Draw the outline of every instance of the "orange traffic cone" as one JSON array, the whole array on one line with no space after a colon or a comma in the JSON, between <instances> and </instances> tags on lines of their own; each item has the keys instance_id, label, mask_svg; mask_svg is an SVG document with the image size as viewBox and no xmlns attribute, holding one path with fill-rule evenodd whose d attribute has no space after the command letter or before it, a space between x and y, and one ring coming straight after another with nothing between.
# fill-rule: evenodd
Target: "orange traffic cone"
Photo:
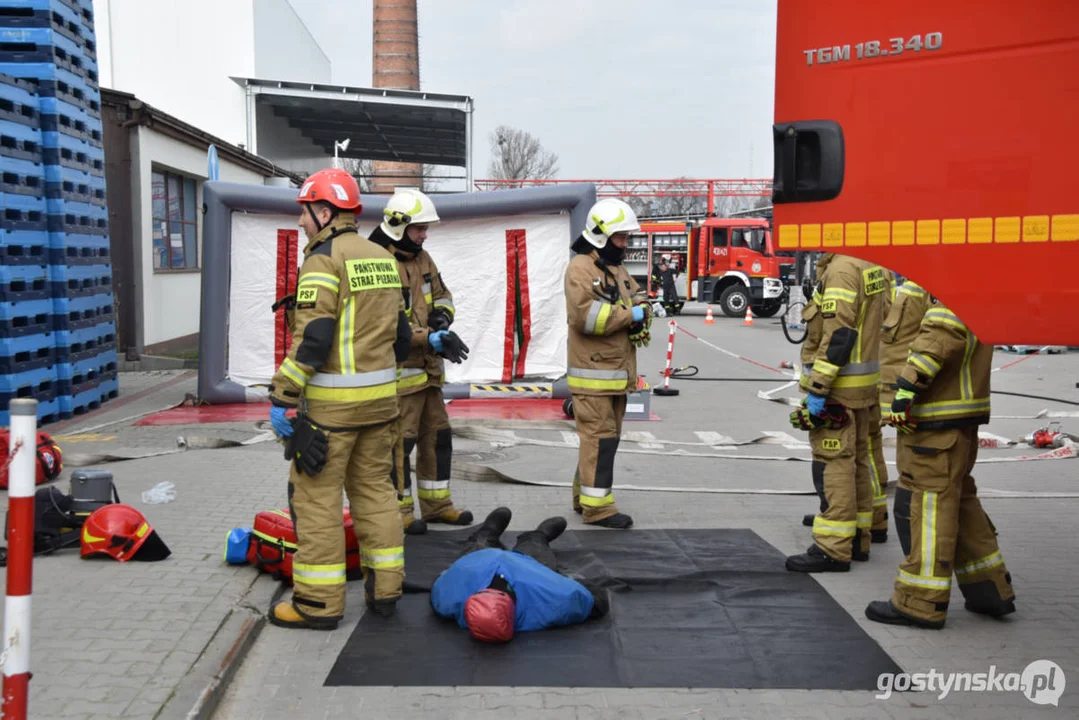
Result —
<instances>
[{"instance_id":1,"label":"orange traffic cone","mask_svg":"<svg viewBox=\"0 0 1079 720\"><path fill-rule=\"evenodd\" d=\"M747 310L742 326L750 326L754 325L751 307L747 305Z\"/></svg>"},{"instance_id":2,"label":"orange traffic cone","mask_svg":"<svg viewBox=\"0 0 1079 720\"><path fill-rule=\"evenodd\" d=\"M704 324L708 325L715 324L715 321L713 317L711 306L709 305L707 308L706 318L705 316Z\"/></svg>"}]
</instances>

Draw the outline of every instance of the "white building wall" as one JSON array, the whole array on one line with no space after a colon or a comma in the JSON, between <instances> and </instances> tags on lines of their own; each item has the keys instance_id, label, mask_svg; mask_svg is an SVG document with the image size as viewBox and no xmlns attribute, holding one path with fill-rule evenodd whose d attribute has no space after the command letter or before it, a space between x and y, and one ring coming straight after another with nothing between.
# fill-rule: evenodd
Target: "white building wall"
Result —
<instances>
[{"instance_id":1,"label":"white building wall","mask_svg":"<svg viewBox=\"0 0 1079 720\"><path fill-rule=\"evenodd\" d=\"M152 172L159 169L174 172L197 180L197 207L202 207L202 182L207 179L207 152L141 126L138 131L137 167L132 168L134 193L138 211L134 226L140 249L140 281L143 331L142 345L150 345L198 333L200 324L201 269L203 254L203 213L197 212L199 270L154 272L153 263L152 192ZM220 158L220 181L263 185L263 176Z\"/></svg>"},{"instance_id":2,"label":"white building wall","mask_svg":"<svg viewBox=\"0 0 1079 720\"><path fill-rule=\"evenodd\" d=\"M331 63L288 0L254 0L254 29L255 77L262 79L319 83L331 83Z\"/></svg>"},{"instance_id":3,"label":"white building wall","mask_svg":"<svg viewBox=\"0 0 1079 720\"><path fill-rule=\"evenodd\" d=\"M101 86L137 95L140 100L231 143L245 145L247 137L246 92L230 77L260 77L264 79L330 83L332 65L286 0L93 0Z\"/></svg>"}]
</instances>

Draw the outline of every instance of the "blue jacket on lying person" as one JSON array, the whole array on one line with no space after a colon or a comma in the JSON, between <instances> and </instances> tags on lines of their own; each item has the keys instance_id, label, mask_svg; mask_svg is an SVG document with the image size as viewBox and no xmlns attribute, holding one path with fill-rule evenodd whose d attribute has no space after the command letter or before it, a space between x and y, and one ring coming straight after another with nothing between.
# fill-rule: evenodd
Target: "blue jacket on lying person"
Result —
<instances>
[{"instance_id":1,"label":"blue jacket on lying person","mask_svg":"<svg viewBox=\"0 0 1079 720\"><path fill-rule=\"evenodd\" d=\"M516 633L580 623L607 613L608 606L605 594L591 590L581 583L558 573L549 543L566 529L566 519L558 517L545 520L537 529L520 535L512 551L502 549L499 537L509 524L512 512L507 508L498 508L490 514L483 524L469 539L470 545L466 553L438 577L432 588L431 603L437 615L455 619L462 628L467 628L477 640L489 642L507 642Z\"/></svg>"}]
</instances>

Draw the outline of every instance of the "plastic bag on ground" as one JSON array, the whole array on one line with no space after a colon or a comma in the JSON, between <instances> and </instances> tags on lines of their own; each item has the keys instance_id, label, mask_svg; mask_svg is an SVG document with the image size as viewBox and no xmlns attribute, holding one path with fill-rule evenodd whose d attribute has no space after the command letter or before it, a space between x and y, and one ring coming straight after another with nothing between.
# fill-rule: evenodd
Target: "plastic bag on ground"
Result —
<instances>
[{"instance_id":1,"label":"plastic bag on ground","mask_svg":"<svg viewBox=\"0 0 1079 720\"><path fill-rule=\"evenodd\" d=\"M149 490L142 492L142 501L146 504L161 504L170 502L175 499L176 495L174 483L165 481L159 483Z\"/></svg>"}]
</instances>

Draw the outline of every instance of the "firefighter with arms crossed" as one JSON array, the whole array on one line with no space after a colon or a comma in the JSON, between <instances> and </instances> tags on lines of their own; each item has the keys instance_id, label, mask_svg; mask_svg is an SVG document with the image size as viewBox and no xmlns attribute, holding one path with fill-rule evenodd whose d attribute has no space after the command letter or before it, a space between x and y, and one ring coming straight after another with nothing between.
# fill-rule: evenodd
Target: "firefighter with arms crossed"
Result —
<instances>
[{"instance_id":1,"label":"firefighter with arms crossed","mask_svg":"<svg viewBox=\"0 0 1079 720\"><path fill-rule=\"evenodd\" d=\"M803 368L801 386L808 394L804 406L790 415L793 427L808 430L812 449L812 473L814 485L821 500L821 511L813 520L814 545L805 553L787 558L786 569L799 572L849 571L851 559L868 560L873 509L869 439L871 423L878 425L879 335L887 286L883 268L852 257L826 253L817 264L818 285L804 313L808 332L802 351Z\"/></svg>"},{"instance_id":2,"label":"firefighter with arms crossed","mask_svg":"<svg viewBox=\"0 0 1079 720\"><path fill-rule=\"evenodd\" d=\"M968 611L998 617L1014 612L1014 590L998 546L995 528L978 500L975 482L971 474L978 454L978 426L990 421L990 377L993 348L982 344L957 316L931 297L898 379L895 394L885 419L898 430L897 463L900 477L895 500L895 522L906 559L900 564L891 600L870 602L864 613L875 622L939 629L945 624L954 572Z\"/></svg>"},{"instance_id":3,"label":"firefighter with arms crossed","mask_svg":"<svg viewBox=\"0 0 1079 720\"><path fill-rule=\"evenodd\" d=\"M271 381L271 425L278 436L286 439L286 457L292 460L288 489L289 506L297 537L292 601L275 604L268 617L274 625L328 630L336 627L344 612L346 589L345 541L342 531L342 488L347 493L361 554L366 604L381 616L392 616L404 579L403 531L397 510L396 491L391 476L399 434L395 363L406 356L410 335L395 261L385 250L357 234L354 217L362 210L357 182L344 170L326 169L311 175L299 191L300 223L308 239L295 295L291 348ZM299 408L295 422L285 417L288 408Z\"/></svg>"},{"instance_id":4,"label":"firefighter with arms crossed","mask_svg":"<svg viewBox=\"0 0 1079 720\"><path fill-rule=\"evenodd\" d=\"M396 258L411 329L409 354L399 369L397 384L403 439L402 463L395 470L399 493L399 507L406 533L423 534L428 522L468 525L474 520L471 511L455 509L450 492L452 449L452 431L443 399L444 357L458 364L466 359L469 349L450 328L455 316L453 298L431 256L423 248L430 225L440 221L430 197L417 190L399 190L388 200L381 224L370 235L371 240L385 248ZM417 451L416 471L421 520L415 518L411 476L410 458L413 448Z\"/></svg>"},{"instance_id":5,"label":"firefighter with arms crossed","mask_svg":"<svg viewBox=\"0 0 1079 720\"><path fill-rule=\"evenodd\" d=\"M579 440L579 460L573 488L573 506L587 524L627 530L633 522L629 515L619 512L613 497L614 461L620 438L628 394L637 388L636 348L648 345L651 310L645 294L628 272L622 262L629 234L640 229L635 213L624 201L603 198L590 209L584 230L571 247L575 253L564 276L568 323L568 362L567 383L573 399L573 406Z\"/></svg>"}]
</instances>

